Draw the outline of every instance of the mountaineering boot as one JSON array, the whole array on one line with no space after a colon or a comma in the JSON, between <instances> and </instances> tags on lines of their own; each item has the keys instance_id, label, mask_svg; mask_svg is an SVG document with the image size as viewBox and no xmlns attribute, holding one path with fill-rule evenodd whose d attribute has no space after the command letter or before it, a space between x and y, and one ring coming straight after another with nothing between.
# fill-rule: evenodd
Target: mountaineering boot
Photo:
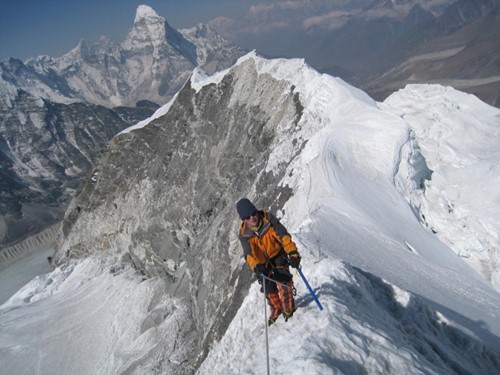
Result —
<instances>
[{"instance_id":1,"label":"mountaineering boot","mask_svg":"<svg viewBox=\"0 0 500 375\"><path fill-rule=\"evenodd\" d=\"M295 306L292 309L285 311L282 313L285 320L286 323L291 317L292 317L294 313L297 309Z\"/></svg>"},{"instance_id":2,"label":"mountaineering boot","mask_svg":"<svg viewBox=\"0 0 500 375\"><path fill-rule=\"evenodd\" d=\"M275 323L278 318L279 318L282 313L282 310L280 309L277 310L271 309L271 314L268 320L268 326L270 326Z\"/></svg>"},{"instance_id":3,"label":"mountaineering boot","mask_svg":"<svg viewBox=\"0 0 500 375\"><path fill-rule=\"evenodd\" d=\"M279 314L275 316L271 316L268 320L268 326L270 326L275 323L278 318L279 318L280 314Z\"/></svg>"}]
</instances>

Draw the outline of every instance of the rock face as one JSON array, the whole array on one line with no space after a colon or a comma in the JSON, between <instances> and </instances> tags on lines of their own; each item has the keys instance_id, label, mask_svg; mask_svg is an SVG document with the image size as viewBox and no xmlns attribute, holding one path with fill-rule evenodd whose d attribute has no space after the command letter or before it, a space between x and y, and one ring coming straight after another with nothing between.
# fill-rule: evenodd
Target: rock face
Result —
<instances>
[{"instance_id":1,"label":"rock face","mask_svg":"<svg viewBox=\"0 0 500 375\"><path fill-rule=\"evenodd\" d=\"M151 103L128 110L124 108L109 109L102 106L78 102L70 104L55 103L44 99L35 97L23 91L19 91L19 95L13 100L9 108L0 108L0 161L0 193L2 197L0 204L0 246L5 246L23 239L62 219L64 210L83 176L87 173L100 151L115 134L152 113L157 106Z\"/></svg>"},{"instance_id":2,"label":"rock face","mask_svg":"<svg viewBox=\"0 0 500 375\"><path fill-rule=\"evenodd\" d=\"M0 193L2 197L0 204L0 248L17 242L61 219L68 202L83 176L87 173L101 149L120 131L150 116L159 105L167 102L182 86L197 65L204 66L209 73L231 66L244 51L231 45L207 27L202 25L180 32L170 27L166 21L147 6L139 6L132 29L120 45L103 37L96 43L81 41L76 48L60 58L43 56L23 62L14 58L0 62Z\"/></svg>"},{"instance_id":3,"label":"rock face","mask_svg":"<svg viewBox=\"0 0 500 375\"><path fill-rule=\"evenodd\" d=\"M277 142L287 142L290 155L296 155L303 146L303 141L294 138L294 129L303 114L300 96L291 83L258 72L256 60L249 58L234 67L216 81L195 90L192 81L186 84L171 103L168 112L142 128L115 137L94 168L92 178L86 179L67 211L63 226L63 238L55 260L60 264L72 258L93 256L101 253L119 255L122 262L130 262L147 277L163 277L168 284L168 292L171 297L181 299L189 312L187 320L179 323L183 329L177 347L191 350L171 352L179 364L162 362L162 370L175 374L183 368L195 369L206 354L209 343L223 333L249 285L250 273L245 271L236 234L239 223L234 210L234 203L242 196L258 196L255 203L277 210L290 198L291 188L277 185L285 173L289 161L270 166L269 154Z\"/></svg>"}]
</instances>

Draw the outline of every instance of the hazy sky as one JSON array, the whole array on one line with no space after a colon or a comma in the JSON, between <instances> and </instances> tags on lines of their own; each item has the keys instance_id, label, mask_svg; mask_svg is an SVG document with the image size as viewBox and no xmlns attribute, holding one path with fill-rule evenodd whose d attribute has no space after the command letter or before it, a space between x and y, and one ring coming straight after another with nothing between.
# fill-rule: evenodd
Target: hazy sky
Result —
<instances>
[{"instance_id":1,"label":"hazy sky","mask_svg":"<svg viewBox=\"0 0 500 375\"><path fill-rule=\"evenodd\" d=\"M251 4L277 2L277 0L77 0L0 0L0 59L11 57L23 59L40 55L61 56L76 46L81 39L96 41L102 34L117 42L121 42L132 26L138 5L145 4L150 6L175 29L191 27L221 15L236 18L242 17Z\"/></svg>"}]
</instances>

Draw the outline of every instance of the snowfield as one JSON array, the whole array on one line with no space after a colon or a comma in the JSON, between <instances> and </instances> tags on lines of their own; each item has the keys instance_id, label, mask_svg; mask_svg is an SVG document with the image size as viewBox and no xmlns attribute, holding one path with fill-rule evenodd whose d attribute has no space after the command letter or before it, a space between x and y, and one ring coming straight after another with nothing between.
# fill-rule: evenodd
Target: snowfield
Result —
<instances>
[{"instance_id":1,"label":"snowfield","mask_svg":"<svg viewBox=\"0 0 500 375\"><path fill-rule=\"evenodd\" d=\"M325 309L320 312L299 276L295 277L298 311L288 323L281 319L269 329L269 361L271 374L500 374L500 290L498 261L500 217L500 111L467 94L443 86L413 85L392 95L381 104L341 80L315 72L300 60L265 60L252 53L239 60L254 59L260 73L294 83L305 109L295 132L308 142L280 184L291 187L295 193L278 214L291 232L303 257L302 269ZM181 332L175 321L186 312L181 301L162 298L162 279L144 279L128 266L117 269L111 256L101 256L71 263L34 279L0 307L0 368L7 374L157 374L166 348L175 347L175 336ZM224 336L213 346L196 374L266 374L266 352L264 298L255 282ZM289 129L284 128L272 151L268 168L290 158ZM194 72L192 87L220 81L225 72L209 77Z\"/></svg>"}]
</instances>

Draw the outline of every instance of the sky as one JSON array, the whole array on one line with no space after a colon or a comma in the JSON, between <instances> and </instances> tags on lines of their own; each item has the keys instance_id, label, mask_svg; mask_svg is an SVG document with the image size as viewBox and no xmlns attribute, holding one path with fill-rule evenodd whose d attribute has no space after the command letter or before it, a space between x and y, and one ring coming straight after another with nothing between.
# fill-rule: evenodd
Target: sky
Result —
<instances>
[{"instance_id":1,"label":"sky","mask_svg":"<svg viewBox=\"0 0 500 375\"><path fill-rule=\"evenodd\" d=\"M274 0L163 0L89 0L85 1L69 0L0 0L0 59L15 57L22 60L40 55L61 56L76 46L82 38L92 42L104 35L117 42L121 42L133 24L136 8L142 4L149 5L172 26L177 29L191 27L201 22L204 23L218 16L226 16L234 18L242 17L251 4L278 2Z\"/></svg>"},{"instance_id":2,"label":"sky","mask_svg":"<svg viewBox=\"0 0 500 375\"><path fill-rule=\"evenodd\" d=\"M261 76L270 75L281 82L288 81L300 95L303 111L297 125L285 116L269 149L267 168L287 162L289 172L276 186L290 186L294 191L279 215L301 250L303 272L318 295L324 310L319 311L299 277L295 277L298 310L289 322L279 319L269 330L269 361L272 374L438 374L459 373L494 374L500 364L500 295L446 245L448 236L474 247L475 240L490 236L498 250L498 215L490 217L484 208L477 205L478 197L499 213L499 190L483 190L498 185L500 171L497 166L500 136L497 131L500 111L479 101L476 97L440 85L411 85L378 104L360 91L333 77L319 74L297 60L262 60L250 55L239 62L252 57ZM145 194L129 202L137 216L138 230L108 242L117 252L94 251L95 255L72 261L46 275L35 278L0 307L0 367L8 374L122 374L181 373L186 353L192 351L177 334L184 322L192 318L192 309L180 298L169 297L164 279L157 277L145 279L131 265L118 262L119 256L130 250L126 237L143 230L157 218L151 215L148 188L130 185ZM266 374L265 304L255 281L222 339L215 342L197 374ZM211 76L193 74L192 86L196 91L209 84L220 84L227 72ZM424 169L416 156L423 156L433 172L424 196L415 178ZM113 219L99 223L98 208L86 223L100 233L108 232ZM238 85L231 93L240 110L244 110L245 85ZM258 81L264 91L255 101L270 101L269 78ZM427 228L409 205L417 199L421 204L418 209L429 220ZM299 152L290 158L296 139L308 140ZM180 266L175 277L181 279L193 269ZM118 203L120 215L131 207ZM87 243L96 243L92 234ZM442 202L453 203L453 210ZM437 236L429 227L437 228Z\"/></svg>"}]
</instances>

